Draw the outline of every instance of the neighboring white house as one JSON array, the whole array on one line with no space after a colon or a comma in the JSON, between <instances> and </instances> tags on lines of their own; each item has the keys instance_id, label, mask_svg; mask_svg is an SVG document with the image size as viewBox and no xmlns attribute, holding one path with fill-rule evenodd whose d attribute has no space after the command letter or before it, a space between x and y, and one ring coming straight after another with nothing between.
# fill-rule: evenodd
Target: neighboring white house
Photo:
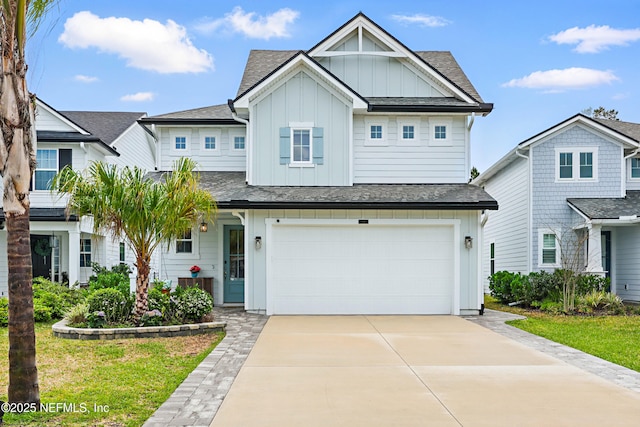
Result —
<instances>
[{"instance_id":1,"label":"neighboring white house","mask_svg":"<svg viewBox=\"0 0 640 427\"><path fill-rule=\"evenodd\" d=\"M497 209L497 202L478 186L467 184L470 168L470 134L475 116L485 116L494 106L483 101L449 52L412 51L361 13L307 51L251 51L236 98L226 104L139 119L157 139L156 177L171 169L172 162L182 156L190 156L200 164L202 187L210 191L218 202L219 214L214 223L195 228L162 254L158 275L174 284L212 281L215 304L240 304L248 310L277 314L477 314L482 307L481 234L481 211ZM202 268L199 278L189 279L192 264Z\"/></svg>"},{"instance_id":2,"label":"neighboring white house","mask_svg":"<svg viewBox=\"0 0 640 427\"><path fill-rule=\"evenodd\" d=\"M123 262L133 266L133 254L122 242L114 241L108 237L93 234L91 222L73 216L67 220L65 213L66 197L61 198L49 192L49 183L52 177L67 164L78 170L83 170L93 161L101 160L119 165L137 165L147 170L152 169L155 163L155 146L152 139L137 120L145 117L147 113L131 112L61 112L37 99L35 124L37 132L37 166L32 183L30 217L33 275L46 277L58 281L86 283L92 273L91 262L97 262L108 267ZM7 295L7 257L0 257L0 296ZM4 214L0 208L0 253L6 253L7 235L4 225Z\"/></svg>"},{"instance_id":3,"label":"neighboring white house","mask_svg":"<svg viewBox=\"0 0 640 427\"><path fill-rule=\"evenodd\" d=\"M612 282L612 290L625 300L640 300L640 219L640 124L593 118L578 114L522 142L472 182L484 188L499 203L500 211L485 213L482 275L485 279L494 272L504 270L523 273L567 267L566 260L578 256L580 271L609 276ZM580 243L579 250L565 243L572 241Z\"/></svg>"}]
</instances>

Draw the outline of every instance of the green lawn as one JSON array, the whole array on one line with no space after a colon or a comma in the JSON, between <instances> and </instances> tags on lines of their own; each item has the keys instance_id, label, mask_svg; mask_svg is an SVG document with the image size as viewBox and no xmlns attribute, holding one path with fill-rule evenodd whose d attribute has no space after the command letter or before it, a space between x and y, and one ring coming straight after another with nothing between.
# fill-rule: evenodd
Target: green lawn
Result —
<instances>
[{"instance_id":1,"label":"green lawn","mask_svg":"<svg viewBox=\"0 0 640 427\"><path fill-rule=\"evenodd\" d=\"M50 324L36 324L37 358L41 400L50 413L42 412L35 414L5 415L5 425L45 425L82 426L88 425L121 426L140 426L171 394L187 376L223 338L223 334L211 334L188 337L94 341L67 340L53 337ZM0 355L6 355L0 359L0 400L7 400L8 370L8 328L0 328Z\"/></svg>"},{"instance_id":2,"label":"green lawn","mask_svg":"<svg viewBox=\"0 0 640 427\"><path fill-rule=\"evenodd\" d=\"M553 315L502 306L490 300L484 300L488 308L512 312L524 315L527 319L506 322L515 327L577 349L617 364L640 372L640 316L636 315L631 316L580 316Z\"/></svg>"}]
</instances>

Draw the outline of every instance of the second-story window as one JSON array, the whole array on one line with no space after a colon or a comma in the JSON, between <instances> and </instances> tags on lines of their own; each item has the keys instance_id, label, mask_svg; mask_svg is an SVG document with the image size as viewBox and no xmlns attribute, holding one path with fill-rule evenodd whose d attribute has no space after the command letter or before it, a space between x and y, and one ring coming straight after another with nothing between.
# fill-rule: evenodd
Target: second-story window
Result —
<instances>
[{"instance_id":1,"label":"second-story window","mask_svg":"<svg viewBox=\"0 0 640 427\"><path fill-rule=\"evenodd\" d=\"M311 129L292 129L292 148L291 159L293 163L310 163L312 150L311 143L312 140L311 135Z\"/></svg>"},{"instance_id":2,"label":"second-story window","mask_svg":"<svg viewBox=\"0 0 640 427\"><path fill-rule=\"evenodd\" d=\"M404 125L402 128L402 138L405 139L414 139L415 137L415 129L413 125Z\"/></svg>"},{"instance_id":3,"label":"second-story window","mask_svg":"<svg viewBox=\"0 0 640 427\"><path fill-rule=\"evenodd\" d=\"M214 150L217 148L216 145L216 137L214 136L206 136L204 139L204 148L208 150Z\"/></svg>"},{"instance_id":4,"label":"second-story window","mask_svg":"<svg viewBox=\"0 0 640 427\"><path fill-rule=\"evenodd\" d=\"M58 153L56 149L38 149L36 155L36 160L37 164L35 173L34 186L34 190L49 190L52 179L58 171Z\"/></svg>"},{"instance_id":5,"label":"second-story window","mask_svg":"<svg viewBox=\"0 0 640 427\"><path fill-rule=\"evenodd\" d=\"M631 178L640 178L640 158L631 158Z\"/></svg>"},{"instance_id":6,"label":"second-story window","mask_svg":"<svg viewBox=\"0 0 640 427\"><path fill-rule=\"evenodd\" d=\"M370 128L370 139L374 140L383 139L383 129L382 125L375 124L377 125L371 125Z\"/></svg>"},{"instance_id":7,"label":"second-story window","mask_svg":"<svg viewBox=\"0 0 640 427\"><path fill-rule=\"evenodd\" d=\"M175 143L174 148L177 150L186 150L187 147L185 146L187 145L185 136L176 136L175 139Z\"/></svg>"},{"instance_id":8,"label":"second-story window","mask_svg":"<svg viewBox=\"0 0 640 427\"><path fill-rule=\"evenodd\" d=\"M576 147L569 148L556 148L556 179L559 181L597 181L597 161L598 151L597 147L588 148Z\"/></svg>"},{"instance_id":9,"label":"second-story window","mask_svg":"<svg viewBox=\"0 0 640 427\"><path fill-rule=\"evenodd\" d=\"M447 138L447 126L445 125L436 125L434 128L434 139L439 140L446 140Z\"/></svg>"},{"instance_id":10,"label":"second-story window","mask_svg":"<svg viewBox=\"0 0 640 427\"><path fill-rule=\"evenodd\" d=\"M233 140L233 149L238 150L244 150L245 148L245 137L243 136L235 136Z\"/></svg>"}]
</instances>

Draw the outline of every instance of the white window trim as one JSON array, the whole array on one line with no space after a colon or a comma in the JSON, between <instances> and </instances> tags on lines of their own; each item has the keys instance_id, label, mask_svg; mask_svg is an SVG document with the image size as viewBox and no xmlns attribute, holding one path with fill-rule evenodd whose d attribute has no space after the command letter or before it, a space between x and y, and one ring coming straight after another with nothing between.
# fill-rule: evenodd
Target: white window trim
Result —
<instances>
[{"instance_id":1,"label":"white window trim","mask_svg":"<svg viewBox=\"0 0 640 427\"><path fill-rule=\"evenodd\" d=\"M429 145L436 146L451 146L453 143L452 135L453 131L453 119L438 119L430 121L429 138ZM435 139L435 132L437 126L446 126L446 138L442 139Z\"/></svg>"},{"instance_id":2,"label":"white window trim","mask_svg":"<svg viewBox=\"0 0 640 427\"><path fill-rule=\"evenodd\" d=\"M36 159L37 157L37 151L54 151L55 153L56 166L55 169L43 168L36 167L36 169L34 170L32 179L34 192L50 192L50 189L40 189L36 190L36 173L39 171L54 171L54 175L58 173L60 168L59 162L60 160L59 156L60 156L59 152L57 148L46 148L42 147L36 149Z\"/></svg>"},{"instance_id":3,"label":"white window trim","mask_svg":"<svg viewBox=\"0 0 640 427\"><path fill-rule=\"evenodd\" d=\"M248 141L247 140L247 136L245 130L229 130L229 155L241 156L246 155L246 149ZM235 140L234 142L235 137L245 137L245 148L241 149L236 149L235 146Z\"/></svg>"},{"instance_id":4,"label":"white window trim","mask_svg":"<svg viewBox=\"0 0 640 427\"><path fill-rule=\"evenodd\" d=\"M558 238L559 234L558 230L554 230L549 228L538 229L538 267L543 268L557 268L561 267L560 259L561 257L561 247L560 242ZM555 262L551 264L547 264L543 263L543 259L544 237L545 234L553 234L555 237L556 246L555 247Z\"/></svg>"},{"instance_id":5,"label":"white window trim","mask_svg":"<svg viewBox=\"0 0 640 427\"><path fill-rule=\"evenodd\" d=\"M628 180L633 181L640 181L640 177L633 177L632 174L632 159L634 158L629 158L631 159L628 159L627 167L628 171ZM640 161L640 158L635 158L639 161Z\"/></svg>"},{"instance_id":6,"label":"white window trim","mask_svg":"<svg viewBox=\"0 0 640 427\"><path fill-rule=\"evenodd\" d=\"M567 147L565 148L555 147L555 182L598 182L598 146L595 147ZM580 153L592 153L593 171L593 177L589 178L580 178ZM560 178L560 153L572 153L572 178Z\"/></svg>"},{"instance_id":7,"label":"white window trim","mask_svg":"<svg viewBox=\"0 0 640 427\"><path fill-rule=\"evenodd\" d=\"M313 160L313 123L307 122L290 122L290 160L289 167L315 167ZM294 161L294 131L309 131L309 161Z\"/></svg>"},{"instance_id":8,"label":"white window trim","mask_svg":"<svg viewBox=\"0 0 640 427\"><path fill-rule=\"evenodd\" d=\"M173 240L170 245L169 252L171 256L177 259L183 259L198 260L200 259L199 242L199 233L196 228L192 228L191 233L192 249L192 253L177 253L177 239ZM188 274L188 271L183 274Z\"/></svg>"},{"instance_id":9,"label":"white window trim","mask_svg":"<svg viewBox=\"0 0 640 427\"><path fill-rule=\"evenodd\" d=\"M221 136L221 132L218 130L209 131L211 130L207 130L205 131L201 131L201 152L206 155L220 155ZM215 137L215 149L206 148L206 137Z\"/></svg>"},{"instance_id":10,"label":"white window trim","mask_svg":"<svg viewBox=\"0 0 640 427\"><path fill-rule=\"evenodd\" d=\"M81 266L79 267L82 268L92 268L91 264L94 262L93 256L92 251L93 253L93 242L91 238L89 237L81 237L80 242L80 249L79 254L78 265L81 265L80 260L83 259L83 255L89 255L90 259L89 265ZM90 250L85 252L84 248L83 244L85 240L89 241Z\"/></svg>"},{"instance_id":11,"label":"white window trim","mask_svg":"<svg viewBox=\"0 0 640 427\"><path fill-rule=\"evenodd\" d=\"M169 132L170 138L170 151L173 153L185 153L189 152L190 148L191 138L191 131L186 129L184 130L172 130ZM177 149L175 144L176 137L185 137L185 149Z\"/></svg>"},{"instance_id":12,"label":"white window trim","mask_svg":"<svg viewBox=\"0 0 640 427\"><path fill-rule=\"evenodd\" d=\"M401 145L406 146L415 146L420 145L420 124L419 120L409 119L403 120L398 120L398 141ZM403 129L404 126L414 126L414 137L405 139Z\"/></svg>"},{"instance_id":13,"label":"white window trim","mask_svg":"<svg viewBox=\"0 0 640 427\"><path fill-rule=\"evenodd\" d=\"M366 119L365 122L365 137L364 146L388 146L388 120L382 120ZM371 139L371 126L381 126L382 130L382 139Z\"/></svg>"}]
</instances>

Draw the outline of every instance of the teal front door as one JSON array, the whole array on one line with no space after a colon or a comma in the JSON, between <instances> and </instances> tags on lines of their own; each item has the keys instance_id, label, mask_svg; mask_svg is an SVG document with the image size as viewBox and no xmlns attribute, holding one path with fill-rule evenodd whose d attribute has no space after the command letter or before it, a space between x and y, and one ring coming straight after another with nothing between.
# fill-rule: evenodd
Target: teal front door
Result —
<instances>
[{"instance_id":1,"label":"teal front door","mask_svg":"<svg viewBox=\"0 0 640 427\"><path fill-rule=\"evenodd\" d=\"M244 227L240 225L224 225L224 303L244 303L244 277L245 273L244 250Z\"/></svg>"}]
</instances>

